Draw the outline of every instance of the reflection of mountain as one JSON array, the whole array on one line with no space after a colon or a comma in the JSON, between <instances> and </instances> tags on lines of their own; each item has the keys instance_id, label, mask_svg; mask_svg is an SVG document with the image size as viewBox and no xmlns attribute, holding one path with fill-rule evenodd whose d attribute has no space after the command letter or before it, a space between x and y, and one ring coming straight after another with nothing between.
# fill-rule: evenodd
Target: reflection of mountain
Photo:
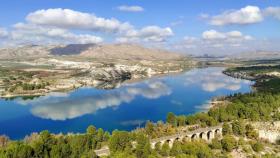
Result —
<instances>
[{"instance_id":1,"label":"reflection of mountain","mask_svg":"<svg viewBox=\"0 0 280 158\"><path fill-rule=\"evenodd\" d=\"M169 87L163 83L158 81L151 82L145 82L144 85L139 85L127 86L121 89L117 89L112 91L108 91L107 93L103 94L97 94L81 96L77 97L73 96L61 96L57 97L54 95L46 96L30 101L17 101L22 104L31 104L32 106L31 110L32 114L38 117L46 119L57 120L61 120L72 119L86 114L95 113L96 111L110 107L116 107L123 103L128 103L132 101L136 96L142 96L149 99L155 99L165 95L170 95L171 91Z\"/></svg>"},{"instance_id":2,"label":"reflection of mountain","mask_svg":"<svg viewBox=\"0 0 280 158\"><path fill-rule=\"evenodd\" d=\"M205 69L205 71L191 71L185 74L185 85L189 85L193 84L200 85L203 90L209 92L213 92L221 89L225 89L233 91L236 91L240 89L242 83L247 83L247 81L243 81L239 79L232 78L225 75L221 72L219 68L208 68L210 69Z\"/></svg>"}]
</instances>

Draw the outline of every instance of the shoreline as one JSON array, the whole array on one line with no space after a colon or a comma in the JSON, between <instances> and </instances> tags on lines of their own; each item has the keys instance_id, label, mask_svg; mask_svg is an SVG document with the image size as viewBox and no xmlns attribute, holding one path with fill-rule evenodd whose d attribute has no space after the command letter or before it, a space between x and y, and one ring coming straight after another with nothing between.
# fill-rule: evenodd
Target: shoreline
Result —
<instances>
[{"instance_id":1,"label":"shoreline","mask_svg":"<svg viewBox=\"0 0 280 158\"><path fill-rule=\"evenodd\" d=\"M107 89L112 89L117 88L122 85L126 83L133 83L157 77L161 77L169 75L174 75L186 72L187 71L191 70L191 68L189 69L181 70L168 72L166 73L158 73L154 74L151 76L147 76L143 78L133 78L125 80L116 80L108 81L92 80L91 83L85 83L85 81L76 81L78 84L69 85L68 88L57 88L57 86L51 87L53 86L50 86L46 89L40 90L43 92L24 92L21 94L4 94L6 95L0 94L0 99L7 99L21 97L36 97L45 96L53 92L65 92L67 93L79 88L88 87L100 89L106 89L106 87L104 88L99 88L97 87L103 83L116 83L120 85L117 85L117 87L110 88L110 87ZM71 79L72 78L68 79L71 80Z\"/></svg>"}]
</instances>

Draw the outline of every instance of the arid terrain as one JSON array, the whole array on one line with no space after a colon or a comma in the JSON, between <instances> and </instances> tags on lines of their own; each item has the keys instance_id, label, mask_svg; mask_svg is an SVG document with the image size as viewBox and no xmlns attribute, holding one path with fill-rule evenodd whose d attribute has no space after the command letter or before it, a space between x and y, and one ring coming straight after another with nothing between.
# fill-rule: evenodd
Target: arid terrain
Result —
<instances>
[{"instance_id":1,"label":"arid terrain","mask_svg":"<svg viewBox=\"0 0 280 158\"><path fill-rule=\"evenodd\" d=\"M140 79L162 74L181 72L195 66L197 63L182 55L159 50L150 49L134 45L117 44L115 45L95 45L91 44L81 45L52 46L25 46L14 48L4 48L0 49L0 71L1 75L0 80L0 89L1 97L29 96L32 95L43 95L49 92L56 91L62 91L69 90L84 86L92 86L98 88L108 89L117 87L122 82L126 80Z\"/></svg>"}]
</instances>

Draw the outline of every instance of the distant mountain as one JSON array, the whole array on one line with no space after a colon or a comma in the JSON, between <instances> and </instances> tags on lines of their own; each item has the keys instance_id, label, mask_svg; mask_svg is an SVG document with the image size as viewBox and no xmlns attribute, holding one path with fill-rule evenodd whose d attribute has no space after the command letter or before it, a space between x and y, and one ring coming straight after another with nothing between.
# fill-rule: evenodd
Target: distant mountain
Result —
<instances>
[{"instance_id":1,"label":"distant mountain","mask_svg":"<svg viewBox=\"0 0 280 158\"><path fill-rule=\"evenodd\" d=\"M21 58L19 59L28 58L48 57L55 56L76 56L88 58L105 59L116 59L139 60L173 60L185 58L183 55L162 50L156 49L146 48L138 45L126 44L106 44L102 45L90 44L72 44L68 45L46 46L31 45L13 48L0 48L0 59L14 59Z\"/></svg>"},{"instance_id":2,"label":"distant mountain","mask_svg":"<svg viewBox=\"0 0 280 158\"><path fill-rule=\"evenodd\" d=\"M85 51L91 47L93 47L96 45L94 44L71 44L64 46L60 46L50 49L50 53L53 55L77 55L81 54L81 52Z\"/></svg>"},{"instance_id":3,"label":"distant mountain","mask_svg":"<svg viewBox=\"0 0 280 158\"><path fill-rule=\"evenodd\" d=\"M27 45L25 46L16 47L8 48L0 48L0 59L20 59L31 58L46 57L50 55L50 54L49 50L55 47L56 46L47 46L31 45Z\"/></svg>"},{"instance_id":4,"label":"distant mountain","mask_svg":"<svg viewBox=\"0 0 280 158\"><path fill-rule=\"evenodd\" d=\"M244 60L267 60L276 59L280 59L280 52L270 51L258 51L254 52L247 52L234 55L228 57L231 59Z\"/></svg>"},{"instance_id":5,"label":"distant mountain","mask_svg":"<svg viewBox=\"0 0 280 158\"><path fill-rule=\"evenodd\" d=\"M146 48L141 46L136 45L122 44L112 44L110 45L99 45L92 47L88 47L90 48L86 50L82 52L81 51L81 56L100 58L109 59L107 58L116 59L123 59L142 60L163 60L178 59L183 58L183 55L182 55L175 53L168 52L163 50Z\"/></svg>"}]
</instances>

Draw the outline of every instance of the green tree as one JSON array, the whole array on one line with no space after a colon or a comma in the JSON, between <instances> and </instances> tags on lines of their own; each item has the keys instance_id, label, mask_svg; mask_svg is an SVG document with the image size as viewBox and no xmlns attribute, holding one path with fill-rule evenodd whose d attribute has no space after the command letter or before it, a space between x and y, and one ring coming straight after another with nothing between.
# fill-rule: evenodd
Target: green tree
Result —
<instances>
[{"instance_id":1,"label":"green tree","mask_svg":"<svg viewBox=\"0 0 280 158\"><path fill-rule=\"evenodd\" d=\"M222 127L222 131L223 137L225 135L232 134L232 129L228 123L224 123Z\"/></svg>"},{"instance_id":2,"label":"green tree","mask_svg":"<svg viewBox=\"0 0 280 158\"><path fill-rule=\"evenodd\" d=\"M147 121L147 122L145 126L145 130L147 134L147 135L152 136L153 136L154 130L154 125L151 121Z\"/></svg>"},{"instance_id":3,"label":"green tree","mask_svg":"<svg viewBox=\"0 0 280 158\"><path fill-rule=\"evenodd\" d=\"M96 135L97 142L102 142L104 139L104 130L101 128L99 128L97 132L97 137Z\"/></svg>"},{"instance_id":4,"label":"green tree","mask_svg":"<svg viewBox=\"0 0 280 158\"><path fill-rule=\"evenodd\" d=\"M21 142L14 142L10 144L7 148L5 155L5 157L18 158L29 158L34 156L33 154L33 150L31 146L24 144Z\"/></svg>"},{"instance_id":5,"label":"green tree","mask_svg":"<svg viewBox=\"0 0 280 158\"><path fill-rule=\"evenodd\" d=\"M251 124L247 124L245 128L246 130L246 136L251 139L257 139L259 135L258 133Z\"/></svg>"},{"instance_id":6,"label":"green tree","mask_svg":"<svg viewBox=\"0 0 280 158\"><path fill-rule=\"evenodd\" d=\"M170 111L167 115L167 120L166 118L167 122L168 123L174 127L178 126L177 125L177 120L175 114L171 112Z\"/></svg>"},{"instance_id":7,"label":"green tree","mask_svg":"<svg viewBox=\"0 0 280 158\"><path fill-rule=\"evenodd\" d=\"M41 132L40 131L39 138L38 140L34 142L33 147L35 154L36 157L50 157L50 153L53 145L55 145L56 141L56 139L48 132L50 131L45 130Z\"/></svg>"},{"instance_id":8,"label":"green tree","mask_svg":"<svg viewBox=\"0 0 280 158\"><path fill-rule=\"evenodd\" d=\"M169 156L170 152L170 149L169 144L170 143L166 142L162 145L161 152L160 154L163 156Z\"/></svg>"},{"instance_id":9,"label":"green tree","mask_svg":"<svg viewBox=\"0 0 280 158\"><path fill-rule=\"evenodd\" d=\"M213 140L212 138L212 141L210 145L209 146L213 149L222 149L222 145L220 140L218 138L214 138Z\"/></svg>"},{"instance_id":10,"label":"green tree","mask_svg":"<svg viewBox=\"0 0 280 158\"><path fill-rule=\"evenodd\" d=\"M179 141L175 141L173 144L172 149L171 147L170 154L171 156L175 156L181 154L182 152L181 143Z\"/></svg>"},{"instance_id":11,"label":"green tree","mask_svg":"<svg viewBox=\"0 0 280 158\"><path fill-rule=\"evenodd\" d=\"M183 144L182 149L183 153L187 154L184 156L191 157L189 156L193 157L194 156L200 158L210 158L214 157L212 152L208 145L203 141L199 140L197 141L187 142Z\"/></svg>"},{"instance_id":12,"label":"green tree","mask_svg":"<svg viewBox=\"0 0 280 158\"><path fill-rule=\"evenodd\" d=\"M238 120L240 121L236 121L232 122L232 128L233 134L237 135L238 136L244 136L245 134L245 126L243 122L244 121Z\"/></svg>"},{"instance_id":13,"label":"green tree","mask_svg":"<svg viewBox=\"0 0 280 158\"><path fill-rule=\"evenodd\" d=\"M237 147L237 142L234 137L230 135L226 135L226 137L225 135L221 142L222 146L222 148L226 151L230 152L235 148Z\"/></svg>"},{"instance_id":14,"label":"green tree","mask_svg":"<svg viewBox=\"0 0 280 158\"><path fill-rule=\"evenodd\" d=\"M144 135L144 134L141 133L137 135L136 143L137 141L137 143L135 151L137 158L144 158L149 157L147 156L151 154L151 151L149 138Z\"/></svg>"},{"instance_id":15,"label":"green tree","mask_svg":"<svg viewBox=\"0 0 280 158\"><path fill-rule=\"evenodd\" d=\"M90 125L87 129L87 133L88 135L92 135L92 136L96 134L96 127L92 125Z\"/></svg>"},{"instance_id":16,"label":"green tree","mask_svg":"<svg viewBox=\"0 0 280 158\"><path fill-rule=\"evenodd\" d=\"M260 142L255 142L251 144L252 149L256 152L259 152L263 150L264 148L263 144Z\"/></svg>"},{"instance_id":17,"label":"green tree","mask_svg":"<svg viewBox=\"0 0 280 158\"><path fill-rule=\"evenodd\" d=\"M159 142L155 144L155 146L154 150L158 153L160 154L161 152L161 143Z\"/></svg>"},{"instance_id":18,"label":"green tree","mask_svg":"<svg viewBox=\"0 0 280 158\"><path fill-rule=\"evenodd\" d=\"M186 117L183 115L179 116L178 115L177 120L178 126L185 126L186 124Z\"/></svg>"},{"instance_id":19,"label":"green tree","mask_svg":"<svg viewBox=\"0 0 280 158\"><path fill-rule=\"evenodd\" d=\"M120 152L124 151L126 147L131 146L131 139L129 133L125 131L113 131L112 135L109 141L109 145L110 151L114 153L115 152L120 151Z\"/></svg>"}]
</instances>

